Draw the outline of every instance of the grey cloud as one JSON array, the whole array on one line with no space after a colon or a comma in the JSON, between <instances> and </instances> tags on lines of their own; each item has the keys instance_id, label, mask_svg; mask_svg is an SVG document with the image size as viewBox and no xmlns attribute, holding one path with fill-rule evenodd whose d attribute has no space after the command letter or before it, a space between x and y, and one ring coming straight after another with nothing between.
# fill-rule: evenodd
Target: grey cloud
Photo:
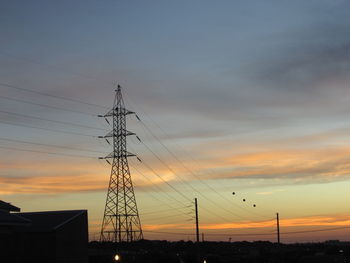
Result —
<instances>
[{"instance_id":1,"label":"grey cloud","mask_svg":"<svg viewBox=\"0 0 350 263\"><path fill-rule=\"evenodd\" d=\"M247 61L238 66L236 61L228 62L233 55L227 55L226 66L217 66L216 70L211 65L194 74L189 74L181 79L165 79L156 81L155 87L144 88L150 93L142 97L144 104L155 106L162 109L162 113L154 112L158 114L174 111L185 116L203 116L207 119L219 121L231 120L249 125L259 123L259 127L280 124L284 125L293 122L293 118L299 118L301 113L313 117L318 115L327 108L333 108L327 114L335 114L340 106L339 99L344 98L347 93L347 83L350 79L350 26L340 18L336 23L322 22L300 28L289 29L282 33L272 34L259 41L264 44L260 45L258 39L254 58L249 54L249 50L255 48L250 45L245 54L240 54L242 61Z\"/></svg>"},{"instance_id":2,"label":"grey cloud","mask_svg":"<svg viewBox=\"0 0 350 263\"><path fill-rule=\"evenodd\" d=\"M255 67L251 67L253 74L246 76L253 79L256 82L261 84L266 88L270 88L287 90L304 91L308 92L310 88L316 89L320 87L315 85L324 80L340 78L350 78L350 24L318 24L299 31L289 32L271 37L277 42L282 39L282 45L275 47L275 50L268 51L270 56L257 62Z\"/></svg>"}]
</instances>

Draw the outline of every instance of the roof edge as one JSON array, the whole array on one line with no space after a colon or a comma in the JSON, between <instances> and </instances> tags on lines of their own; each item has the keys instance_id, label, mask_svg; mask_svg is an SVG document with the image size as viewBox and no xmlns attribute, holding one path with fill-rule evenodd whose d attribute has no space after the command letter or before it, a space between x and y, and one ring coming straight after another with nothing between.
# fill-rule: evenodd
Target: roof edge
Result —
<instances>
[{"instance_id":1,"label":"roof edge","mask_svg":"<svg viewBox=\"0 0 350 263\"><path fill-rule=\"evenodd\" d=\"M58 225L53 229L56 230L62 226L68 223L79 216L85 213L87 214L87 210L69 210L71 211L75 211L79 212L78 211L80 212L78 213L72 217Z\"/></svg>"}]
</instances>

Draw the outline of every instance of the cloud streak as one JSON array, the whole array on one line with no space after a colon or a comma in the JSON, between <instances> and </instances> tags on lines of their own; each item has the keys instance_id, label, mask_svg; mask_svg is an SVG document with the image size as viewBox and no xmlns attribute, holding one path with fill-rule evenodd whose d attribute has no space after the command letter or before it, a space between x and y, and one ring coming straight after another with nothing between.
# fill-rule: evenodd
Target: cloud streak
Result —
<instances>
[{"instance_id":1,"label":"cloud streak","mask_svg":"<svg viewBox=\"0 0 350 263\"><path fill-rule=\"evenodd\" d=\"M281 219L280 222L281 227L285 228L288 227L314 227L318 226L322 227L341 226L350 226L350 215L343 215L341 216L314 216L294 218L285 219ZM215 230L244 229L269 228L277 226L275 220L267 220L256 222L252 221L248 221L233 223L223 223L201 224L201 230ZM155 225L149 224L144 225L144 229L149 230L161 230L168 229L185 230L194 229L193 224L157 224Z\"/></svg>"},{"instance_id":2,"label":"cloud streak","mask_svg":"<svg viewBox=\"0 0 350 263\"><path fill-rule=\"evenodd\" d=\"M277 182L282 184L295 183L303 184L332 182L342 180L347 180L350 173L350 147L338 147L315 149L311 148L293 149L275 149L268 150L264 148L244 153L233 154L228 152L229 148L219 152L210 152L212 157L208 156L195 162L187 161L182 164L174 161L166 161L172 170L171 171L162 164L156 161L148 162L162 179L161 179L141 164L131 168L133 179L138 191L148 191L156 190L155 187L166 187L165 181L177 187L177 184L193 184L200 178L201 180L230 179L251 179L255 178L272 179L285 179ZM26 194L58 193L88 191L104 191L109 178L109 166L104 167L88 165L89 173L80 165L75 166L70 165L62 166L57 170L52 170L52 165L47 164L43 166L21 166L21 170L25 169L27 176L0 176L0 183L2 187L1 194ZM10 171L13 167L5 164L2 171ZM185 165L189 170L182 166Z\"/></svg>"}]
</instances>

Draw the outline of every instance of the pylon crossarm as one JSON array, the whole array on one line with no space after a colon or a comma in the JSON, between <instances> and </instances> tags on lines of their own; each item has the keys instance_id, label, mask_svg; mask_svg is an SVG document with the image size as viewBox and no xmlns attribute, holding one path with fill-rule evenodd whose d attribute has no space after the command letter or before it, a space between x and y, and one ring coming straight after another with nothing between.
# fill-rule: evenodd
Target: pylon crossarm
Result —
<instances>
[{"instance_id":1,"label":"pylon crossarm","mask_svg":"<svg viewBox=\"0 0 350 263\"><path fill-rule=\"evenodd\" d=\"M115 132L111 131L104 136L98 136L98 138L103 138L116 137L125 136L136 135L135 133L128 131L124 132L126 133L119 134Z\"/></svg>"},{"instance_id":2,"label":"pylon crossarm","mask_svg":"<svg viewBox=\"0 0 350 263\"><path fill-rule=\"evenodd\" d=\"M125 154L115 155L115 152L111 152L111 153L104 157L99 157L99 159L106 159L115 158L119 159L124 158L137 156L135 154L128 152L123 153Z\"/></svg>"},{"instance_id":3,"label":"pylon crossarm","mask_svg":"<svg viewBox=\"0 0 350 263\"><path fill-rule=\"evenodd\" d=\"M128 109L122 108L114 108L116 109L112 109L108 111L105 115L98 115L98 117L111 117L115 116L116 117L120 116L124 116L132 114L136 114L135 112L127 110Z\"/></svg>"}]
</instances>

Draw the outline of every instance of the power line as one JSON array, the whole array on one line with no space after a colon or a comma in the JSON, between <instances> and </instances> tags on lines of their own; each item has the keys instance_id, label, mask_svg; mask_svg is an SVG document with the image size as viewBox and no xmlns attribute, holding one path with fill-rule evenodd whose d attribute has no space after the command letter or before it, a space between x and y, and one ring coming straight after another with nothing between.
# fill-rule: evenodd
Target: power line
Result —
<instances>
[{"instance_id":1,"label":"power line","mask_svg":"<svg viewBox=\"0 0 350 263\"><path fill-rule=\"evenodd\" d=\"M275 234L267 233L257 233L255 234L251 233L243 234L239 233L237 234L233 233L229 234L221 234L209 233L204 234L207 236L268 236L273 235ZM144 230L144 232L154 233L161 234L178 235L189 235L193 236L197 234L196 233L192 233L174 232L166 232L160 231Z\"/></svg>"},{"instance_id":2,"label":"power line","mask_svg":"<svg viewBox=\"0 0 350 263\"><path fill-rule=\"evenodd\" d=\"M166 210L172 211L176 210L181 212L182 213L184 212L181 209L181 208L174 207L167 202L164 201L164 200L157 197L150 192L148 190L148 194L154 198L156 200L160 202L165 204L168 208L169 207L171 208ZM168 197L170 201L171 200L173 199L182 204L183 204L182 202L174 198L170 195L168 193L164 192L164 195L165 193ZM133 168L138 171L137 172L145 177L146 176L137 170L138 169ZM140 215L151 214L156 213L154 212L149 212L151 213L146 213ZM151 184L153 187L156 186ZM150 181L149 179L148 181ZM158 206L159 208L159 205Z\"/></svg>"},{"instance_id":3,"label":"power line","mask_svg":"<svg viewBox=\"0 0 350 263\"><path fill-rule=\"evenodd\" d=\"M243 210L261 217L261 216L264 217L269 218L269 217L255 213L254 212L244 208L240 206L229 200L221 194L214 188L208 184L202 179L198 176L181 161L165 144L159 139L145 123L141 120L142 125L143 125L152 136L155 139L166 149L168 153L170 153L173 158L177 161L195 178L204 185L217 194L223 199ZM232 211L229 212L232 213Z\"/></svg>"},{"instance_id":4,"label":"power line","mask_svg":"<svg viewBox=\"0 0 350 263\"><path fill-rule=\"evenodd\" d=\"M148 206L146 207L150 208L159 208L159 204L156 205ZM186 208L189 208L193 206L191 205L187 206L181 207L178 207L178 209ZM175 203L170 203L173 205L175 205ZM154 186L156 186L155 184ZM168 205L168 202L167 203Z\"/></svg>"},{"instance_id":5,"label":"power line","mask_svg":"<svg viewBox=\"0 0 350 263\"><path fill-rule=\"evenodd\" d=\"M281 235L295 234L306 233L319 232L332 231L337 230L346 229L350 228L350 226L342 226L344 227L339 227L324 229L307 230L301 231L282 232L281 231Z\"/></svg>"},{"instance_id":6,"label":"power line","mask_svg":"<svg viewBox=\"0 0 350 263\"><path fill-rule=\"evenodd\" d=\"M213 204L218 207L219 207L227 212L231 213L232 214L237 217L244 219L244 218L223 207L219 205L215 202L206 196L196 189L190 184L188 183L176 174L174 170L165 163L160 157L143 142L142 143L158 160L178 178L180 179L180 181L189 186L192 190L196 192L200 195L205 199Z\"/></svg>"},{"instance_id":7,"label":"power line","mask_svg":"<svg viewBox=\"0 0 350 263\"><path fill-rule=\"evenodd\" d=\"M146 144L142 141L141 142L152 155L160 162L171 172L179 179L180 179L180 183L181 182L185 185L189 185L192 190L198 193L198 191L191 186L191 185L186 182L176 174L176 172L166 163Z\"/></svg>"},{"instance_id":8,"label":"power line","mask_svg":"<svg viewBox=\"0 0 350 263\"><path fill-rule=\"evenodd\" d=\"M18 99L10 97L4 96L0 96L0 98L12 101L14 101L29 104L37 106L44 107L48 108L61 110L63 111L77 113L95 117L98 115L91 114L81 111L68 109L60 107L43 104L36 103L20 99Z\"/></svg>"},{"instance_id":9,"label":"power line","mask_svg":"<svg viewBox=\"0 0 350 263\"><path fill-rule=\"evenodd\" d=\"M158 174L149 166L143 161L142 162L148 169L165 183L172 189L176 192L183 196L187 200L192 201L192 200L188 198L171 185L166 181ZM173 197L166 192L163 193L170 197L169 198L173 199L179 203L183 206L185 206L183 202L178 199L174 197ZM152 182L149 179L134 166L133 169L134 169L149 181Z\"/></svg>"},{"instance_id":10,"label":"power line","mask_svg":"<svg viewBox=\"0 0 350 263\"><path fill-rule=\"evenodd\" d=\"M42 151L35 150L25 149L10 147L0 146L0 148L4 149L17 151L32 152L46 154L57 155L66 156L82 158L86 158L97 159L97 157L88 156L72 154L68 154L52 152Z\"/></svg>"},{"instance_id":11,"label":"power line","mask_svg":"<svg viewBox=\"0 0 350 263\"><path fill-rule=\"evenodd\" d=\"M15 55L10 54L4 51L0 51L1 55L4 56L12 58L23 61L27 63L35 64L41 66L53 69L61 72L79 76L83 78L91 79L100 81L102 80L98 78L93 76L90 74L85 74L67 69L67 68L54 65L48 63L44 63L34 59L26 57Z\"/></svg>"},{"instance_id":12,"label":"power line","mask_svg":"<svg viewBox=\"0 0 350 263\"><path fill-rule=\"evenodd\" d=\"M198 180L204 185L217 194L223 199L231 204L232 204L241 209L257 216L262 217L269 218L268 216L262 215L259 214L240 206L227 198L220 193L214 188L212 187L208 184L202 179L198 176L180 160L159 138L152 131L143 121L143 120L138 117L138 119L141 123L145 129L144 130L148 132L155 140L159 142L162 147L177 161L194 177ZM144 114L167 136L168 136L162 128L150 117L143 111ZM129 102L131 101L128 98ZM229 212L232 213L232 211Z\"/></svg>"},{"instance_id":13,"label":"power line","mask_svg":"<svg viewBox=\"0 0 350 263\"><path fill-rule=\"evenodd\" d=\"M178 176L177 176L175 172L161 160L159 156L152 151L146 144L142 142L150 152L172 172L175 176L179 178L182 183L189 184L184 181ZM142 161L146 166L164 182L173 189L176 189L171 184L166 181L160 176L148 165L143 161ZM226 221L228 220L230 221L231 219L226 218L218 214L214 213L210 210L204 207L202 207L203 210L208 211L210 215L218 217ZM203 195L190 185L191 188L196 192L200 194L206 199L212 203L216 206L218 206L216 203ZM238 217L242 219L246 219L242 217L233 213L225 208L221 206L219 206L221 209L225 210L230 213L236 215L234 216ZM178 193L184 197L188 200L189 200L187 196L177 190L174 190Z\"/></svg>"},{"instance_id":14,"label":"power line","mask_svg":"<svg viewBox=\"0 0 350 263\"><path fill-rule=\"evenodd\" d=\"M192 200L188 198L188 197L181 192L179 191L169 183L166 181L158 174L148 165L143 161L141 162L158 177L171 188L176 192L186 199L192 202ZM211 210L208 209L204 207L202 207L202 209L208 212L211 216L215 216L220 218L226 221L231 219L229 219L225 218L220 215L215 213Z\"/></svg>"},{"instance_id":15,"label":"power line","mask_svg":"<svg viewBox=\"0 0 350 263\"><path fill-rule=\"evenodd\" d=\"M195 235L195 233L188 233L168 232L158 231L145 230L142 232L154 233L159 234L163 234L178 235Z\"/></svg>"},{"instance_id":16,"label":"power line","mask_svg":"<svg viewBox=\"0 0 350 263\"><path fill-rule=\"evenodd\" d=\"M73 150L82 151L93 152L100 153L104 153L100 151L91 150L87 149L76 148L67 146L63 146L57 145L48 144L33 142L26 141L22 140L18 140L9 138L4 138L0 137L0 140L4 141L15 142L27 144L43 146L50 147L66 149Z\"/></svg>"},{"instance_id":17,"label":"power line","mask_svg":"<svg viewBox=\"0 0 350 263\"><path fill-rule=\"evenodd\" d=\"M173 211L173 208L169 208L171 209L167 209L155 211L143 213L140 215L143 215L156 214L166 212ZM186 207L181 207L184 208L188 208Z\"/></svg>"},{"instance_id":18,"label":"power line","mask_svg":"<svg viewBox=\"0 0 350 263\"><path fill-rule=\"evenodd\" d=\"M5 111L1 111L0 109L0 113L3 113L11 115L23 117L27 118L40 120L45 121L62 124L67 125L68 125L85 128L100 130L102 130L106 131L106 129L99 128L86 125L69 122L54 120L44 118L33 116L22 114Z\"/></svg>"},{"instance_id":19,"label":"power line","mask_svg":"<svg viewBox=\"0 0 350 263\"><path fill-rule=\"evenodd\" d=\"M192 185L188 183L184 180L179 177L172 168L168 165L148 146L143 141L139 140L160 162L178 178L179 178L182 183L189 185L191 189L199 194L204 198L215 205L228 212L239 218L244 219L246 219L244 217L240 216L225 208L217 204L213 201L204 195L199 191L196 190ZM170 153L190 172L193 174L192 171L188 170L176 156L157 138L158 137L152 136L162 144L168 151ZM220 193L216 191L216 190L206 183L196 176L197 180L198 179L207 186L218 194ZM145 126L149 131L153 135L154 135L150 129L146 126ZM244 210L247 210L239 206L238 207ZM271 217L264 216L263 217L271 219L269 218ZM142 121L141 119L141 122L145 125ZM262 215L256 214L257 215L261 216ZM248 211L252 213L254 212Z\"/></svg>"},{"instance_id":20,"label":"power line","mask_svg":"<svg viewBox=\"0 0 350 263\"><path fill-rule=\"evenodd\" d=\"M158 177L171 188L174 190L183 197L187 200L191 202L193 201L181 192L179 191L168 182L166 181L148 165L143 161L142 162L143 164ZM208 209L204 207L200 207L204 210L208 212L209 212L210 215L218 217L226 221L232 219L228 219L220 215L215 213L211 210Z\"/></svg>"},{"instance_id":21,"label":"power line","mask_svg":"<svg viewBox=\"0 0 350 263\"><path fill-rule=\"evenodd\" d=\"M248 233L244 234L238 233L231 233L221 234L211 233L207 233L204 235L211 236L268 236L273 235L275 234L267 233Z\"/></svg>"},{"instance_id":22,"label":"power line","mask_svg":"<svg viewBox=\"0 0 350 263\"><path fill-rule=\"evenodd\" d=\"M63 96L48 94L50 93L41 92L26 88L21 87L6 83L0 82L0 86L11 88L18 90L19 90L36 94L40 95L54 98L79 103L87 105L101 108L108 109L108 107L102 106L94 103L86 102L81 100L69 98Z\"/></svg>"},{"instance_id":23,"label":"power line","mask_svg":"<svg viewBox=\"0 0 350 263\"><path fill-rule=\"evenodd\" d=\"M174 215L170 215L158 217L160 216L158 216L151 221L154 221L154 219L163 219L176 217L183 216L185 215L180 214L176 214ZM178 220L177 221L178 223Z\"/></svg>"},{"instance_id":24,"label":"power line","mask_svg":"<svg viewBox=\"0 0 350 263\"><path fill-rule=\"evenodd\" d=\"M165 180L147 164L143 161L142 162L143 164L159 178L166 184L171 188L185 199L191 202L193 201L181 192L178 190L168 182Z\"/></svg>"},{"instance_id":25,"label":"power line","mask_svg":"<svg viewBox=\"0 0 350 263\"><path fill-rule=\"evenodd\" d=\"M5 122L0 120L0 124L1 123L14 126L30 128L34 129L38 129L42 130L55 132L60 133L75 135L81 136L92 137L97 137L97 136L86 134L69 131L66 131L54 129L41 127L34 126L21 124L17 124Z\"/></svg>"},{"instance_id":26,"label":"power line","mask_svg":"<svg viewBox=\"0 0 350 263\"><path fill-rule=\"evenodd\" d=\"M234 213L232 211L225 208L219 205L215 202L206 196L196 189L190 184L188 183L176 174L174 170L170 167L149 147L142 141L141 142L154 156L178 178L179 178L182 183L188 185L192 190L196 192L200 195L205 199L213 204L217 207L219 207L227 212L232 214L237 217L242 219L246 219L245 218ZM225 220L227 220L226 218Z\"/></svg>"}]
</instances>

